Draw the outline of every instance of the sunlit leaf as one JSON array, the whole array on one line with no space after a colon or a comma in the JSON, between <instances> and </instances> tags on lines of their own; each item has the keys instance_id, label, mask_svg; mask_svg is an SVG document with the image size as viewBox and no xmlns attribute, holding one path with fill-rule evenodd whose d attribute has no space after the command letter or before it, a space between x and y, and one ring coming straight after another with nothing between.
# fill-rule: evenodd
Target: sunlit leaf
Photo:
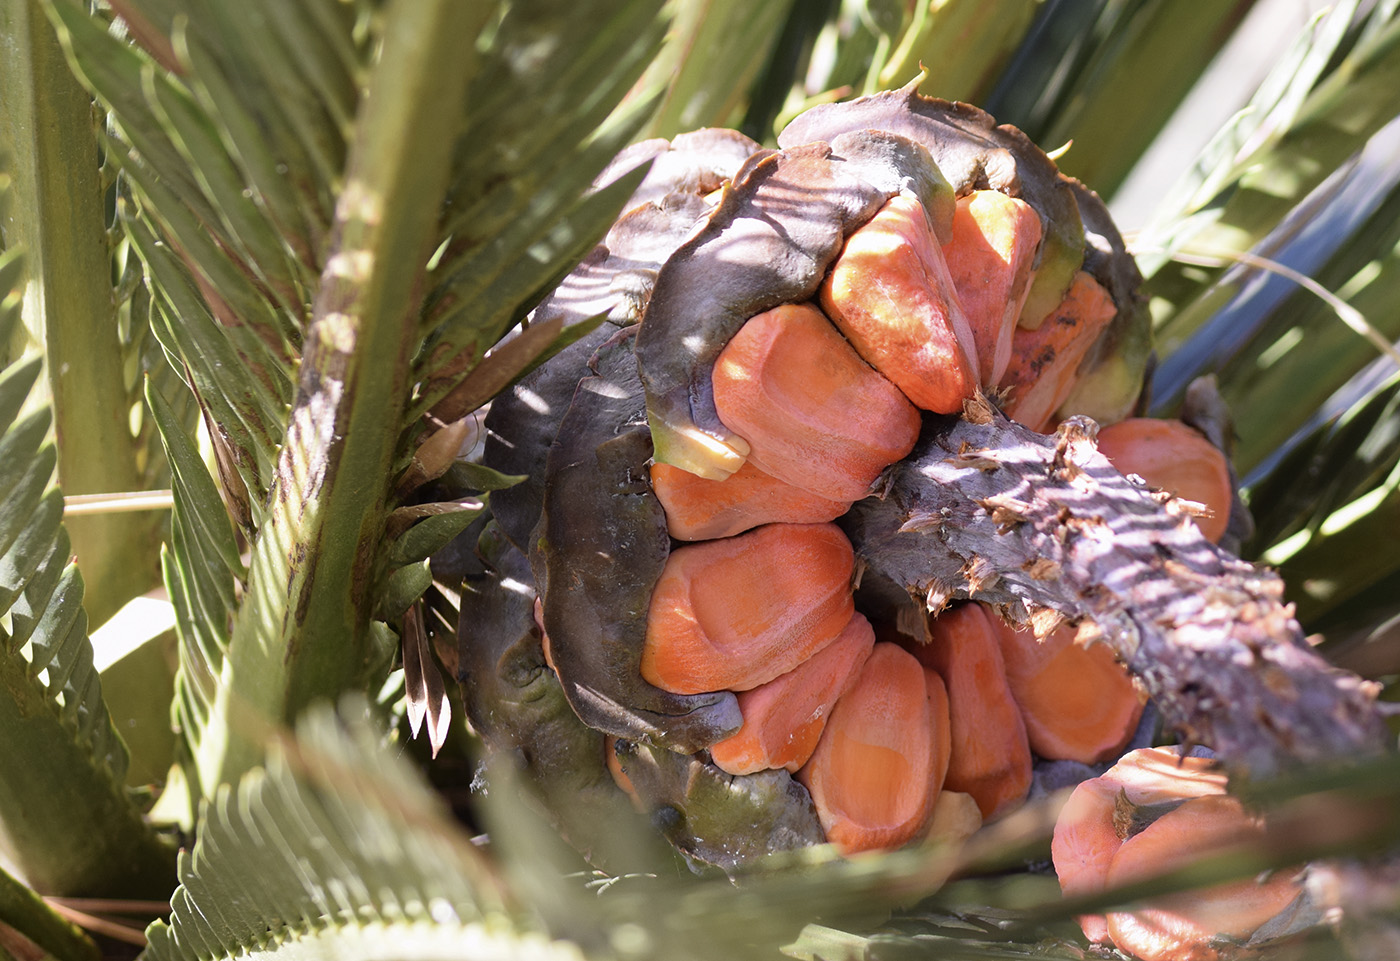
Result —
<instances>
[{"instance_id":1,"label":"sunlit leaf","mask_svg":"<svg viewBox=\"0 0 1400 961\"><path fill-rule=\"evenodd\" d=\"M500 884L491 866L416 773L384 743L361 701L345 706L342 722L326 707L310 712L299 727L298 739L280 738L269 753L267 765L218 792L202 813L199 840L191 854L181 854L180 887L174 894L170 923L157 923L149 931L151 961L328 956L351 958L533 957L577 961L583 956L575 946L550 941L508 913Z\"/></svg>"},{"instance_id":2,"label":"sunlit leaf","mask_svg":"<svg viewBox=\"0 0 1400 961\"><path fill-rule=\"evenodd\" d=\"M70 562L72 546L61 523L62 496L53 484L57 457L48 435L48 408L21 413L40 376L41 360L35 356L0 369L0 771L0 820L5 858L37 889L53 893L161 892L166 885L174 854L154 833L123 784L129 757L107 711L88 636L82 576ZM0 333L16 322L17 297L0 294Z\"/></svg>"},{"instance_id":3,"label":"sunlit leaf","mask_svg":"<svg viewBox=\"0 0 1400 961\"><path fill-rule=\"evenodd\" d=\"M754 3L742 0L672 0L669 10L673 18L667 44L647 72L643 83L663 83L665 91L658 109L646 128L647 136L673 138L676 134L703 127L737 125L749 90L764 65L795 0Z\"/></svg>"}]
</instances>

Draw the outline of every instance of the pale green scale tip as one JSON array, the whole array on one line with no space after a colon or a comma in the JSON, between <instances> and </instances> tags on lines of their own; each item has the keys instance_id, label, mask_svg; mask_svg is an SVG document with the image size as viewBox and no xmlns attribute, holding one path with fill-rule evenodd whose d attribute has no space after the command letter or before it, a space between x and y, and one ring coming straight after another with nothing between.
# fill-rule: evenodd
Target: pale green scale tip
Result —
<instances>
[{"instance_id":1,"label":"pale green scale tip","mask_svg":"<svg viewBox=\"0 0 1400 961\"><path fill-rule=\"evenodd\" d=\"M671 425L654 413L648 412L648 419L652 435L655 462L671 465L708 480L724 480L742 467L750 451L749 444L735 434L723 439L705 433L693 424Z\"/></svg>"},{"instance_id":2,"label":"pale green scale tip","mask_svg":"<svg viewBox=\"0 0 1400 961\"><path fill-rule=\"evenodd\" d=\"M956 191L930 157L927 166L921 171L922 175L909 184L904 192L911 194L922 206L928 227L941 246L945 246L952 241L953 223L957 205Z\"/></svg>"},{"instance_id":3,"label":"pale green scale tip","mask_svg":"<svg viewBox=\"0 0 1400 961\"><path fill-rule=\"evenodd\" d=\"M1101 424L1110 424L1130 417L1141 392L1146 362L1138 356L1113 355L1107 358L1094 369L1080 376L1069 396L1058 410L1057 415L1061 418L1074 414L1089 416Z\"/></svg>"},{"instance_id":4,"label":"pale green scale tip","mask_svg":"<svg viewBox=\"0 0 1400 961\"><path fill-rule=\"evenodd\" d=\"M1042 244L1039 263L1032 278L1031 285L1018 320L1018 326L1023 329L1032 330L1038 329L1044 321L1064 299L1076 275L1083 265L1085 236L1082 223L1076 217L1073 225L1062 225L1057 229L1047 227Z\"/></svg>"}]
</instances>

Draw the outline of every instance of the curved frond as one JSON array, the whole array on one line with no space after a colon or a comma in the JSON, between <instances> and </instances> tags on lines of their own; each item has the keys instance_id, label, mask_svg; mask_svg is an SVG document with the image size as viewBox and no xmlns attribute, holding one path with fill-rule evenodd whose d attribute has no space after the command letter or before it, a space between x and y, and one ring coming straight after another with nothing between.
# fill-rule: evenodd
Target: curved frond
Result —
<instances>
[{"instance_id":1,"label":"curved frond","mask_svg":"<svg viewBox=\"0 0 1400 961\"><path fill-rule=\"evenodd\" d=\"M1061 83L1050 82L1027 132L1047 149L1071 146L1057 162L1065 173L1080 179L1106 198L1112 196L1136 162L1195 84L1256 0L1233 0L1195 7L1168 2L1104 5L1084 62L1077 70L1062 72ZM1014 111L998 119L1018 123ZM1007 76L1002 89L1016 80Z\"/></svg>"},{"instance_id":2,"label":"curved frond","mask_svg":"<svg viewBox=\"0 0 1400 961\"><path fill-rule=\"evenodd\" d=\"M372 641L376 597L403 566L384 541L385 520L414 483L392 476L437 421L419 421L604 233L639 173L592 193L593 179L648 117L654 98L638 94L619 108L661 42L660 0L485 5L359 4L259 0L239 10L187 0L122 0L111 5L112 24L77 0L44 0L77 72L113 117L107 148L130 197L121 210L127 238L143 267L153 335L196 399L215 458L212 472L201 466L186 418L150 401L175 477L177 512L165 566L182 642L179 716L206 790L257 760L261 742L238 719L249 712L273 723L385 666ZM225 520L210 490L216 490L252 551L246 579L225 534L206 540ZM536 337L535 349L479 382L509 380L552 343ZM307 564L308 550L341 561Z\"/></svg>"},{"instance_id":3,"label":"curved frond","mask_svg":"<svg viewBox=\"0 0 1400 961\"><path fill-rule=\"evenodd\" d=\"M717 2L710 0L672 0L673 19L666 44L643 78L644 84L664 87L660 104L646 128L648 136L670 138L687 131L705 127L739 127L746 98L769 59L774 47L796 4L791 0L756 4L740 0Z\"/></svg>"},{"instance_id":4,"label":"curved frond","mask_svg":"<svg viewBox=\"0 0 1400 961\"><path fill-rule=\"evenodd\" d=\"M191 855L183 855L169 923L158 923L149 930L151 961L212 961L245 957L288 959L318 957L419 959L536 957L546 961L579 961L579 949L525 930L507 912L498 878L427 785L383 744L361 702L343 709L344 723L327 707L305 714L296 740L280 739L270 752L266 767L248 773L237 786L225 786L203 809L198 841Z\"/></svg>"},{"instance_id":5,"label":"curved frond","mask_svg":"<svg viewBox=\"0 0 1400 961\"><path fill-rule=\"evenodd\" d=\"M423 383L412 412L420 413L441 401L460 379L606 232L636 182L628 176L596 192L589 191L594 179L650 117L655 98L632 88L659 48L665 24L659 0L594 0L588 3L513 3L491 33L467 99L463 131L452 164L440 254L430 276L423 321L426 340L415 361L415 379Z\"/></svg>"},{"instance_id":6,"label":"curved frond","mask_svg":"<svg viewBox=\"0 0 1400 961\"><path fill-rule=\"evenodd\" d=\"M1236 418L1238 439L1235 464L1248 475L1289 445L1293 435L1325 408L1329 417L1338 413L1339 392L1354 375L1376 362L1387 365L1376 345L1350 328L1338 314L1337 307L1284 277L1256 275L1244 283L1241 294L1163 369L1164 378L1174 379L1184 371L1218 370L1223 394ZM1368 321L1384 343L1400 339L1400 317L1393 308L1400 291L1400 130L1399 126L1362 154L1357 166L1324 200L1324 205L1280 253L1289 267L1304 271Z\"/></svg>"},{"instance_id":7,"label":"curved frond","mask_svg":"<svg viewBox=\"0 0 1400 961\"><path fill-rule=\"evenodd\" d=\"M70 561L70 541L61 523L63 498L54 483L56 452L48 433L50 418L46 405L21 413L42 371L38 356L0 368L0 769L8 773L0 781L0 841L8 857L37 889L57 893L107 893L163 890L174 855L157 839L123 784L129 757L104 704L88 636L81 575ZM0 341L18 324L18 249L0 255L0 277L9 281L0 305Z\"/></svg>"},{"instance_id":8,"label":"curved frond","mask_svg":"<svg viewBox=\"0 0 1400 961\"><path fill-rule=\"evenodd\" d=\"M7 3L0 15L6 54L0 61L0 147L9 151L16 188L3 228L8 244L26 249L28 281L24 322L28 341L44 350L48 363L33 400L50 404L55 433L65 441L58 450L58 478L70 495L136 490L140 483L139 446L128 425L134 400L123 375L129 354L122 349L112 295L111 258L96 121L89 96L70 71L52 27L38 3ZM158 515L72 517L68 526L75 554L82 559L89 590L86 605L96 624L107 620L129 599L154 587L156 576L153 549L158 540Z\"/></svg>"},{"instance_id":9,"label":"curved frond","mask_svg":"<svg viewBox=\"0 0 1400 961\"><path fill-rule=\"evenodd\" d=\"M1200 277L1165 262L1174 250L1217 255L1251 249L1290 216L1325 179L1344 166L1378 130L1400 113L1400 104L1392 94L1400 80L1400 21L1393 11L1377 5L1356 28L1356 4L1343 4L1320 17L1264 82L1246 110L1207 147L1196 166L1160 206L1155 222L1142 236L1144 274L1150 276L1146 292L1159 300L1158 335L1169 342L1181 342L1205 322L1240 284L1237 276L1224 293L1200 283Z\"/></svg>"},{"instance_id":10,"label":"curved frond","mask_svg":"<svg viewBox=\"0 0 1400 961\"><path fill-rule=\"evenodd\" d=\"M1342 415L1320 421L1252 490L1251 506L1260 513L1263 560L1278 567L1292 588L1301 621L1314 625L1329 615L1334 625L1347 602L1400 572L1400 551L1395 548L1393 534L1400 518L1400 374L1392 374L1351 403Z\"/></svg>"},{"instance_id":11,"label":"curved frond","mask_svg":"<svg viewBox=\"0 0 1400 961\"><path fill-rule=\"evenodd\" d=\"M212 478L162 393L149 387L146 399L166 451L175 495L170 548L162 552L162 566L167 591L176 613L180 666L175 685L174 720L190 744L201 744L207 728L228 643L236 603L235 584L245 573L231 527Z\"/></svg>"},{"instance_id":12,"label":"curved frond","mask_svg":"<svg viewBox=\"0 0 1400 961\"><path fill-rule=\"evenodd\" d=\"M122 213L127 235L146 272L153 332L204 408L206 424L230 449L225 467L239 476L220 478L226 488L246 487L256 505L269 484L276 450L281 442L302 337L321 266L321 247L330 228L332 189L346 150L343 132L323 115L298 111L309 99L303 87L271 76L327 6L346 43L351 29L339 4L275 4L280 16L261 9L268 32L253 29L254 11L132 2L114 5L138 38L175 62L164 63L148 50L120 39L81 2L51 0L48 6L78 75L109 110L114 125L105 147L130 196ZM362 49L340 66L339 87L349 87ZM249 531L256 529L256 517L239 518Z\"/></svg>"}]
</instances>

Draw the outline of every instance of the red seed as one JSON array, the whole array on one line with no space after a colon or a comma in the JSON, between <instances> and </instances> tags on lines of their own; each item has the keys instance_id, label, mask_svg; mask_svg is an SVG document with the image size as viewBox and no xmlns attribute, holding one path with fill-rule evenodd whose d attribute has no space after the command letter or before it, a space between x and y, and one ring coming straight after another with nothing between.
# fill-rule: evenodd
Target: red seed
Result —
<instances>
[{"instance_id":1,"label":"red seed","mask_svg":"<svg viewBox=\"0 0 1400 961\"><path fill-rule=\"evenodd\" d=\"M847 511L851 502L831 500L793 486L766 474L749 461L735 473L722 480L706 479L671 465L656 463L651 466L652 487L665 510L669 534L677 539L690 541L724 538L770 523L819 523L833 520Z\"/></svg>"},{"instance_id":2,"label":"red seed","mask_svg":"<svg viewBox=\"0 0 1400 961\"><path fill-rule=\"evenodd\" d=\"M1098 435L1098 448L1122 474L1138 474L1152 487L1174 493L1181 498L1203 504L1210 514L1192 518L1208 540L1217 544L1226 531L1233 499L1233 490L1228 463L1224 454L1200 433L1179 420L1132 418L1103 428Z\"/></svg>"},{"instance_id":3,"label":"red seed","mask_svg":"<svg viewBox=\"0 0 1400 961\"><path fill-rule=\"evenodd\" d=\"M1021 714L1032 750L1042 758L1096 764L1118 756L1135 732L1145 703L1127 672L1107 645L1099 644L1087 648L1074 643L1075 628L1065 625L1039 640L1030 629L1015 629L994 616L988 619L996 627L1009 687Z\"/></svg>"},{"instance_id":4,"label":"red seed","mask_svg":"<svg viewBox=\"0 0 1400 961\"><path fill-rule=\"evenodd\" d=\"M821 289L821 305L863 358L892 381L918 408L943 413L961 413L963 401L975 396L978 387L977 346L972 329L964 313L942 249L930 229L920 202L900 195L890 199L872 220L851 235Z\"/></svg>"},{"instance_id":5,"label":"red seed","mask_svg":"<svg viewBox=\"0 0 1400 961\"><path fill-rule=\"evenodd\" d=\"M1056 821L1052 842L1052 858L1063 893L1068 896L1095 893L1105 888L1112 859L1124 842L1115 829L1114 814L1121 794L1125 802L1134 806L1152 805L1184 798L1223 794L1226 786L1225 776L1216 772L1214 762L1202 758L1182 757L1170 749L1150 748L1132 751L1101 776L1078 784ZM1078 918L1089 940L1104 943L1109 939L1106 919L1100 915L1088 915Z\"/></svg>"},{"instance_id":6,"label":"red seed","mask_svg":"<svg viewBox=\"0 0 1400 961\"><path fill-rule=\"evenodd\" d=\"M1080 271L1075 277L1063 302L1034 330L1018 328L1013 335L1011 362L998 385L1011 391L1004 409L1011 418L1035 430L1042 430L1073 389L1080 363L1104 327L1116 316L1117 308L1108 292L1087 272Z\"/></svg>"},{"instance_id":7,"label":"red seed","mask_svg":"<svg viewBox=\"0 0 1400 961\"><path fill-rule=\"evenodd\" d=\"M919 660L939 673L948 688L952 744L950 765L945 784L946 789L972 794L987 821L1008 813L1026 797L1031 781L1031 756L1025 728L1008 686L997 634L980 604L965 604L942 613L930 621L931 641L914 649Z\"/></svg>"},{"instance_id":8,"label":"red seed","mask_svg":"<svg viewBox=\"0 0 1400 961\"><path fill-rule=\"evenodd\" d=\"M718 359L712 377L716 408L722 422L750 444L750 461L766 473L796 487L835 501L852 501L865 495L883 468L910 453L920 428L920 415L895 386L864 362L818 310L810 305L784 305L751 318L730 341Z\"/></svg>"},{"instance_id":9,"label":"red seed","mask_svg":"<svg viewBox=\"0 0 1400 961\"><path fill-rule=\"evenodd\" d=\"M1013 333L1029 290L1033 264L1043 235L1039 217L1028 203L995 190L980 190L958 199L951 242L942 248L954 285L976 342L978 375L983 384L996 384L1004 374L1011 358Z\"/></svg>"},{"instance_id":10,"label":"red seed","mask_svg":"<svg viewBox=\"0 0 1400 961\"><path fill-rule=\"evenodd\" d=\"M738 733L710 747L713 762L724 771L734 775L749 774L762 770L784 768L795 773L812 755L835 702L854 684L875 643L874 632L864 615L856 613L838 639L792 670L767 683L737 695L744 722Z\"/></svg>"},{"instance_id":11,"label":"red seed","mask_svg":"<svg viewBox=\"0 0 1400 961\"><path fill-rule=\"evenodd\" d=\"M844 534L834 524L772 524L736 537L682 546L672 551L652 595L641 663L641 675L653 685L674 693L690 694L724 690L750 690L789 671L840 636L854 612L851 587L854 564L853 549Z\"/></svg>"},{"instance_id":12,"label":"red seed","mask_svg":"<svg viewBox=\"0 0 1400 961\"><path fill-rule=\"evenodd\" d=\"M1108 914L1108 932L1116 947L1145 961L1213 961L1221 956L1214 942L1220 937L1244 941L1262 925L1289 906L1301 889L1286 870L1264 881L1248 879L1152 899L1137 911ZM1150 877L1235 846L1261 842L1263 835L1263 823L1245 813L1238 799L1223 794L1189 799L1123 843L1113 857L1106 880L1113 887Z\"/></svg>"},{"instance_id":13,"label":"red seed","mask_svg":"<svg viewBox=\"0 0 1400 961\"><path fill-rule=\"evenodd\" d=\"M799 780L808 788L827 838L845 854L898 847L923 834L934 804L931 773L935 738L930 716L928 688L919 662L896 644L876 643L854 686L837 702L812 758L798 773Z\"/></svg>"}]
</instances>

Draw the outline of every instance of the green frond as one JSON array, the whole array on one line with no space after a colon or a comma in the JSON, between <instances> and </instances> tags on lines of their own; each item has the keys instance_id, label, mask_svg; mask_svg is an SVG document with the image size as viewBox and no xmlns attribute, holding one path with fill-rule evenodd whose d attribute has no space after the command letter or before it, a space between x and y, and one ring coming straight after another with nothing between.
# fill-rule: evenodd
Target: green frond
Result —
<instances>
[{"instance_id":1,"label":"green frond","mask_svg":"<svg viewBox=\"0 0 1400 961\"><path fill-rule=\"evenodd\" d=\"M646 136L668 138L702 127L736 127L741 123L747 95L756 81L795 5L794 0L779 0L757 4L740 0L672 0L667 9L671 21L666 43L643 77L643 86L663 88L662 100L646 129Z\"/></svg>"},{"instance_id":2,"label":"green frond","mask_svg":"<svg viewBox=\"0 0 1400 961\"><path fill-rule=\"evenodd\" d=\"M1252 492L1251 503L1258 503L1265 529L1263 560L1280 568L1304 623L1316 626L1323 617L1345 611L1345 603L1400 571L1400 555L1391 535L1400 521L1400 442L1396 426L1400 411L1400 380L1394 374L1334 419L1322 424Z\"/></svg>"},{"instance_id":3,"label":"green frond","mask_svg":"<svg viewBox=\"0 0 1400 961\"><path fill-rule=\"evenodd\" d=\"M0 780L0 847L35 888L54 893L110 893L135 890L160 891L166 884L173 854L155 835L123 784L129 757L105 707L88 637L82 576L70 561L71 544L62 524L62 496L53 483L58 456L48 434L50 416L46 405L21 414L41 374L41 359L35 356L0 369L0 768L10 773ZM0 301L0 335L18 323L18 300L12 285ZM0 276L17 282L20 249L0 254Z\"/></svg>"},{"instance_id":4,"label":"green frond","mask_svg":"<svg viewBox=\"0 0 1400 961\"><path fill-rule=\"evenodd\" d=\"M1023 0L924 0L910 4L849 0L827 25L808 61L808 74L795 83L787 107L790 115L811 100L899 88L923 72L922 93L982 105L1001 121L1015 124L1048 150L1074 142L1060 162L1062 169L1109 197L1194 84L1255 0L1242 0L1199 7L1158 0L1130 3L1034 3Z\"/></svg>"},{"instance_id":5,"label":"green frond","mask_svg":"<svg viewBox=\"0 0 1400 961\"><path fill-rule=\"evenodd\" d=\"M158 923L149 930L149 961L212 961L224 958L535 958L579 961L583 954L570 944L550 941L509 913L492 867L445 811L436 795L382 740L361 700L344 706L341 720L326 706L305 714L295 741L281 737L270 750L265 769L254 770L205 803L194 853L183 856L169 924Z\"/></svg>"},{"instance_id":6,"label":"green frond","mask_svg":"<svg viewBox=\"0 0 1400 961\"><path fill-rule=\"evenodd\" d=\"M174 369L184 376L214 423L223 427L243 484L261 496L282 434L286 408L291 396L292 370L319 265L310 258L310 240L274 217L254 178L246 174L222 120L176 75L161 68L145 51L118 38L81 3L55 0L48 7L77 73L110 111L115 133L105 140L106 155L123 178L123 225L132 248L142 262L151 298L150 322ZM208 16L181 18L190 29L189 43L194 50L197 26L209 30ZM147 26L161 21L145 10ZM300 181L283 177L279 189ZM328 229L323 221L315 236Z\"/></svg>"},{"instance_id":7,"label":"green frond","mask_svg":"<svg viewBox=\"0 0 1400 961\"><path fill-rule=\"evenodd\" d=\"M423 505L428 508L435 509L390 543L387 559L391 565L411 565L425 561L465 530L485 509L484 501L467 501L442 504Z\"/></svg>"},{"instance_id":8,"label":"green frond","mask_svg":"<svg viewBox=\"0 0 1400 961\"><path fill-rule=\"evenodd\" d=\"M494 929L488 925L444 923L436 919L411 921L393 919L344 925L317 930L288 941L263 944L250 941L250 947L222 951L191 948L178 954L154 955L206 961L223 958L262 961L317 961L327 958L349 961L584 961L585 955L568 942L554 942L537 935Z\"/></svg>"},{"instance_id":9,"label":"green frond","mask_svg":"<svg viewBox=\"0 0 1400 961\"><path fill-rule=\"evenodd\" d=\"M425 312L426 341L415 362L416 379L423 383L413 412L433 407L483 356L608 230L641 171L590 194L592 181L645 123L653 107L653 96L630 90L657 51L665 24L660 18L661 0L601 0L591 3L513 4L488 39L467 103L465 128L453 160L441 256L432 272ZM548 56L548 69L524 70L524 65Z\"/></svg>"},{"instance_id":10,"label":"green frond","mask_svg":"<svg viewBox=\"0 0 1400 961\"><path fill-rule=\"evenodd\" d=\"M282 434L286 403L290 400L291 388L288 375L255 341L241 343L238 329L232 333L211 313L205 300L168 246L159 243L138 221L126 225L134 247L143 258L152 299L149 322L173 369L183 374L205 416L206 424L229 447L234 475L219 478L230 493L241 484L254 494L249 501L256 502L267 487ZM257 518L250 513L249 527L255 526Z\"/></svg>"},{"instance_id":11,"label":"green frond","mask_svg":"<svg viewBox=\"0 0 1400 961\"><path fill-rule=\"evenodd\" d=\"M266 410L251 419L255 443L237 450L249 463L266 462L279 441L304 325L308 320L347 146L348 121L368 52L355 38L356 19L344 4L259 4L234 11L217 4L119 3L113 8L144 47L124 42L80 3L58 0L48 5L78 73L111 112L115 133L106 146L132 193L126 218L154 287L160 312L183 318L191 310L212 319L195 344L165 342L179 368L186 365L205 403L217 407L242 394L237 383L222 383L212 396L204 396L231 355L253 374L248 385L273 395L271 423Z\"/></svg>"},{"instance_id":12,"label":"green frond","mask_svg":"<svg viewBox=\"0 0 1400 961\"><path fill-rule=\"evenodd\" d=\"M235 12L219 4L127 2L112 7L137 43L128 43L83 4L58 0L49 7L76 69L114 117L106 151L122 175L121 213L126 236L144 271L141 298L169 368L152 370L147 399L171 469L176 505L169 547L162 553L166 584L177 612L181 662L174 713L192 753L221 751L230 737L220 722L208 746L205 742L238 607L236 590L245 574L228 522L230 514L248 538L257 537L283 445L305 327L310 322L364 75L376 36L364 23L371 10L334 3L259 3ZM192 394L214 453L214 478L197 452L189 401ZM390 404L384 408L394 432L399 426Z\"/></svg>"},{"instance_id":13,"label":"green frond","mask_svg":"<svg viewBox=\"0 0 1400 961\"><path fill-rule=\"evenodd\" d=\"M981 103L991 94L994 83L1024 39L1042 5L1021 0L1002 0L992 3L975 0L954 0L948 3L916 3L913 16L876 77L879 89L895 89L917 76L921 67L928 73L923 87L931 94L945 99Z\"/></svg>"},{"instance_id":14,"label":"green frond","mask_svg":"<svg viewBox=\"0 0 1400 961\"><path fill-rule=\"evenodd\" d=\"M1350 1L1313 17L1270 71L1244 107L1215 134L1162 201L1147 235L1154 240L1169 231L1190 229L1190 217L1196 216L1207 224L1218 214L1219 202L1228 199L1228 186L1241 175L1253 156L1264 147L1265 138L1276 140L1278 131L1287 129L1343 44L1358 6ZM1149 275L1159 269L1170 251L1149 249L1141 259Z\"/></svg>"},{"instance_id":15,"label":"green frond","mask_svg":"<svg viewBox=\"0 0 1400 961\"><path fill-rule=\"evenodd\" d=\"M1223 381L1222 391L1235 415L1239 437L1235 464L1248 473L1283 445L1357 373L1381 357L1376 346L1347 325L1332 304L1283 278L1259 279L1250 284L1249 299L1230 308L1210 326L1217 330L1230 323L1235 335L1219 338L1208 359ZM1364 153L1359 167L1324 200L1326 205L1302 231L1297 249L1286 256L1290 266L1298 266L1365 318L1387 344L1400 338L1400 321L1392 307L1400 293L1400 177L1388 172L1395 150L1393 136L1385 149ZM1321 264L1308 265L1324 251L1330 255ZM1329 252L1327 233L1341 244Z\"/></svg>"},{"instance_id":16,"label":"green frond","mask_svg":"<svg viewBox=\"0 0 1400 961\"><path fill-rule=\"evenodd\" d=\"M369 13L364 4L255 2L234 9L215 4L131 0L112 5L140 46L99 42L103 24L87 17L79 4L54 3L51 8L72 34L69 43L90 86L111 105L121 131L155 174L170 182L174 193L265 288L287 313L286 322L304 321L340 182L359 86L367 66L371 37L359 24Z\"/></svg>"},{"instance_id":17,"label":"green frond","mask_svg":"<svg viewBox=\"0 0 1400 961\"><path fill-rule=\"evenodd\" d=\"M122 361L122 375L137 453L138 489L153 490L169 488L169 470L159 438L143 402L146 380L150 379L169 394L175 394L181 383L179 376L169 362L152 329L150 288L144 283L143 268L128 239L122 235L116 242L113 257L116 280L113 290L116 307L116 321ZM197 409L192 395L182 388L178 390L180 397L180 421L188 427L193 427Z\"/></svg>"},{"instance_id":18,"label":"green frond","mask_svg":"<svg viewBox=\"0 0 1400 961\"><path fill-rule=\"evenodd\" d=\"M1057 162L1064 173L1078 178L1105 197L1111 197L1136 162L1173 113L1253 4L1255 0L1234 0L1199 6L1159 0L1151 3L1106 5L1094 32L1095 39L1081 68L1068 72L1069 82L1061 89L1051 86L1057 95L1038 112L1040 123L1029 124L1028 133L1050 150L1070 143L1070 148ZM1018 118L1010 113L998 119L1017 124Z\"/></svg>"},{"instance_id":19,"label":"green frond","mask_svg":"<svg viewBox=\"0 0 1400 961\"><path fill-rule=\"evenodd\" d=\"M17 188L2 228L10 245L25 247L29 278L24 316L29 340L44 351L49 364L34 401L50 400L55 433L66 441L58 450L58 479L72 495L137 489L140 483L139 446L128 425L134 398L127 390L112 293L109 241L105 217L105 191L91 99L69 70L54 31L36 0L7 0L0 8L0 35L5 37L5 55L0 61L0 151L9 152ZM157 523L146 515L75 517L68 524L75 552L82 560L90 588L88 607L98 624L116 612L127 600L153 587L156 576L151 554L158 537Z\"/></svg>"},{"instance_id":20,"label":"green frond","mask_svg":"<svg viewBox=\"0 0 1400 961\"><path fill-rule=\"evenodd\" d=\"M292 719L309 704L353 686L378 683L387 667L373 655L371 619L378 603L371 586L383 584L377 557L392 489L392 471L410 388L409 370L424 270L437 242L436 228L459 127L440 118L459 116L477 59L462 54L462 41L477 34L487 10L441 0L401 5L385 23L381 49L361 103L342 196L300 368L297 393L267 498L267 512L252 546L246 593L236 615L214 709L220 736L199 745L195 758L205 794L259 762L263 746L260 726Z\"/></svg>"},{"instance_id":21,"label":"green frond","mask_svg":"<svg viewBox=\"0 0 1400 961\"><path fill-rule=\"evenodd\" d=\"M1238 286L1238 279L1221 289L1207 288L1189 271L1166 267L1163 258L1175 251L1218 256L1251 249L1290 214L1313 190L1365 145L1371 136L1400 112L1393 90L1400 81L1400 21L1378 6L1367 15L1371 30L1353 31L1354 4L1344 4L1322 16L1264 83L1245 115L1218 137L1180 188L1163 203L1153 226L1141 236L1148 295L1157 299L1154 311L1160 343L1168 353L1216 311Z\"/></svg>"},{"instance_id":22,"label":"green frond","mask_svg":"<svg viewBox=\"0 0 1400 961\"><path fill-rule=\"evenodd\" d=\"M162 552L162 564L167 592L176 613L180 669L176 677L174 719L189 744L202 744L215 698L236 607L235 584L246 575L230 524L217 490L192 441L178 421L164 396L148 387L147 402L166 450L175 497L170 548Z\"/></svg>"},{"instance_id":23,"label":"green frond","mask_svg":"<svg viewBox=\"0 0 1400 961\"><path fill-rule=\"evenodd\" d=\"M1300 544L1285 548L1280 546L1302 531L1317 531L1330 513L1384 480L1398 452L1395 422L1400 379L1393 375L1374 385L1336 417L1322 419L1263 471L1250 488L1250 502L1257 529L1256 540L1259 544L1279 546L1274 556L1277 561L1296 552Z\"/></svg>"},{"instance_id":24,"label":"green frond","mask_svg":"<svg viewBox=\"0 0 1400 961\"><path fill-rule=\"evenodd\" d=\"M363 638L372 596L345 610L346 578L417 582L375 562L372 552L391 492L389 467L402 451L375 438L396 436L444 394L597 241L641 172L590 195L591 182L649 115L651 98L643 96L618 109L660 42L659 0L592 4L514 4L488 25L458 23L432 87L451 88L460 74L465 107L450 124L452 96L429 107L428 87L412 88L387 72L377 82L399 84L394 114L366 97L389 29L405 17L382 17L373 5L259 3L235 15L217 5L133 0L112 5L132 44L75 0L50 0L48 7L75 68L113 116L107 149L129 195L122 210L127 238L143 267L153 334L198 401L214 455L217 490L254 549L245 605L234 602L227 563L212 563L201 535L224 523L212 497L189 501L200 471L185 418L154 411L176 476L177 518L165 565L187 658L179 713L190 737L207 728L211 695L254 708L291 698L268 716L289 718L313 694L333 693L368 664L344 638ZM366 502L342 506L296 463L278 463L292 445L342 446L382 452L343 470L382 485L345 484ZM324 626L305 596L289 542L360 545L325 596L340 613ZM357 386L342 402L365 422L326 433L297 421L299 405L326 405L319 391L328 376ZM212 680L230 665L224 655L247 649L232 660L258 675L252 700ZM434 149L424 137L454 146L441 193L424 162ZM489 380L516 376L573 332L539 343ZM289 696L260 672L270 663L287 679L307 677L306 690ZM366 324L357 344L346 341L341 316ZM377 202L400 223L382 225L361 204ZM532 69L544 49L553 49L549 71ZM418 356L414 371L384 358ZM427 285L416 282L436 247ZM342 452L309 450L307 463ZM279 614L294 602L305 621ZM359 352L335 359L347 342ZM327 521L341 533L314 533ZM345 363L375 373L358 378ZM173 464L175 446L189 454ZM417 401L404 409L417 381Z\"/></svg>"}]
</instances>

